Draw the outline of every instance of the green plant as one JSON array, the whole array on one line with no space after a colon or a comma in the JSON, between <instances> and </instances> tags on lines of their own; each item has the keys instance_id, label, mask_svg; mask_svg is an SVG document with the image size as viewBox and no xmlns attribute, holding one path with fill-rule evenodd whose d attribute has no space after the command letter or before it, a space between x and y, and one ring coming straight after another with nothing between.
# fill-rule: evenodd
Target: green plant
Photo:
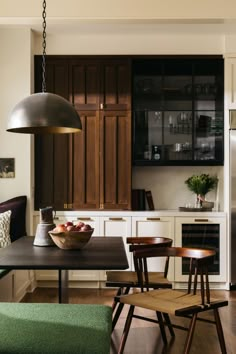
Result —
<instances>
[{"instance_id":1,"label":"green plant","mask_svg":"<svg viewBox=\"0 0 236 354\"><path fill-rule=\"evenodd\" d=\"M188 187L189 190L195 193L199 196L205 196L207 193L216 188L218 181L218 177L216 176L211 176L208 174L202 174L200 175L194 175L188 178L185 182L185 183Z\"/></svg>"}]
</instances>

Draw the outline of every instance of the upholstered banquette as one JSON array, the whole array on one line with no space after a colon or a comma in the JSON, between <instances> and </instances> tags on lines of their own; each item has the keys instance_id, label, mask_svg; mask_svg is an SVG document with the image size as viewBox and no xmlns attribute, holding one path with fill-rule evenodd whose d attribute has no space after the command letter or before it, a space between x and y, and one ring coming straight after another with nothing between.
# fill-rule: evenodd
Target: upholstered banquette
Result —
<instances>
[{"instance_id":1,"label":"upholstered banquette","mask_svg":"<svg viewBox=\"0 0 236 354\"><path fill-rule=\"evenodd\" d=\"M26 234L26 214L27 196L18 196L5 201L0 203L0 248L7 247L10 243L15 241ZM20 294L16 294L17 290L14 283L15 277L14 270L4 269L0 269L0 301L12 301L20 298L22 296Z\"/></svg>"}]
</instances>

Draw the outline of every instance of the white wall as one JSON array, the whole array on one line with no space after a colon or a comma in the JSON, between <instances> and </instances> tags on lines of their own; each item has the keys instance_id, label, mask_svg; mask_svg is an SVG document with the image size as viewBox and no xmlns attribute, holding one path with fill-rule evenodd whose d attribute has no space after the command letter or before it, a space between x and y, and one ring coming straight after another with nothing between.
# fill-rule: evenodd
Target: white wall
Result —
<instances>
[{"instance_id":1,"label":"white wall","mask_svg":"<svg viewBox=\"0 0 236 354\"><path fill-rule=\"evenodd\" d=\"M23 135L6 132L8 119L10 112L16 103L24 97L30 94L31 86L31 31L28 29L0 29L0 44L1 48L0 59L0 84L1 88L0 105L0 158L15 158L15 178L0 178L0 202L19 195L26 195L30 199L31 191L31 139L29 135Z\"/></svg>"},{"instance_id":2,"label":"white wall","mask_svg":"<svg viewBox=\"0 0 236 354\"><path fill-rule=\"evenodd\" d=\"M117 1L101 0L97 3L93 0L67 0L67 2L55 0L47 0L48 16L55 18L72 18L95 19L143 19L160 19L164 20L169 19L211 19L215 21L218 19L232 19L235 15L236 5L234 0L200 0L196 1L182 0L175 1L173 0L121 0ZM23 18L30 17L34 18L40 15L41 1L37 0L20 0L20 4L18 0L1 0L1 10L0 15L4 17L19 17Z\"/></svg>"}]
</instances>

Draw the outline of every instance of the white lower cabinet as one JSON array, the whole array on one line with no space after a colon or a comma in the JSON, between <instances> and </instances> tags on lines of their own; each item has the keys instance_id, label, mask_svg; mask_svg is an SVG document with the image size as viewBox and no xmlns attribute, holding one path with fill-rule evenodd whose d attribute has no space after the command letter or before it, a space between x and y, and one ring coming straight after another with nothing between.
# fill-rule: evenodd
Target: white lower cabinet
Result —
<instances>
[{"instance_id":1,"label":"white lower cabinet","mask_svg":"<svg viewBox=\"0 0 236 354\"><path fill-rule=\"evenodd\" d=\"M227 254L227 250L226 248L227 244L226 217L214 217L208 216L194 217L175 217L175 246L184 247L198 247L216 250L216 255L214 259L214 263L209 267L209 279L212 285L218 288L220 283L221 283L223 287L227 280L227 268L226 264ZM181 282L187 282L187 277L186 272L188 267L188 263L180 258L176 258L175 263L175 276L174 278L176 283Z\"/></svg>"},{"instance_id":2,"label":"white lower cabinet","mask_svg":"<svg viewBox=\"0 0 236 354\"><path fill-rule=\"evenodd\" d=\"M31 270L15 270L14 273L14 283L13 290L14 302L18 302L23 298L27 291L31 290L33 278L34 275Z\"/></svg>"},{"instance_id":3,"label":"white lower cabinet","mask_svg":"<svg viewBox=\"0 0 236 354\"><path fill-rule=\"evenodd\" d=\"M106 217L101 217L100 220L100 234L106 237L106 236L115 237L119 236L123 237L124 244L128 261L129 263L129 267L127 270L131 269L131 257L128 244L126 242L126 238L130 236L131 236L131 217L122 216L120 217L112 216L108 216ZM101 274L101 280L105 281L106 279L106 271L102 271Z\"/></svg>"},{"instance_id":4,"label":"white lower cabinet","mask_svg":"<svg viewBox=\"0 0 236 354\"><path fill-rule=\"evenodd\" d=\"M210 275L210 280L214 288L226 288L227 276L227 240L226 217L225 213L185 213L163 212L144 213L138 212L110 212L106 214L103 212L75 212L65 215L58 212L55 221L56 224L62 223L69 221L77 222L82 221L89 224L94 228L94 232L93 236L100 236L104 237L108 236L115 237L119 236L123 237L125 247L129 264L129 269L134 269L131 255L129 251L129 247L126 243L126 237L141 237L150 236L165 237L173 239L173 246L209 247L216 249L216 257ZM71 270L69 273L70 286L75 287L99 287L103 286L106 279L106 271L87 270L81 271L75 271ZM187 277L185 273L186 266L179 260L171 259L169 267L168 279L174 282L174 287L185 287ZM38 286L57 286L58 275L57 271L43 271L39 270L35 272ZM162 260L152 260L149 264L151 270L162 271L164 266L164 259ZM35 230L38 222L38 216L36 216L34 222Z\"/></svg>"},{"instance_id":5,"label":"white lower cabinet","mask_svg":"<svg viewBox=\"0 0 236 354\"><path fill-rule=\"evenodd\" d=\"M13 302L14 298L14 271L10 271L10 272L3 276L0 280L0 290L1 288L0 295L0 302Z\"/></svg>"},{"instance_id":6,"label":"white lower cabinet","mask_svg":"<svg viewBox=\"0 0 236 354\"><path fill-rule=\"evenodd\" d=\"M31 290L32 279L32 275L30 271L31 270L12 270L0 279L0 289L1 287L0 296L0 302L18 302L23 298L27 291Z\"/></svg>"},{"instance_id":7,"label":"white lower cabinet","mask_svg":"<svg viewBox=\"0 0 236 354\"><path fill-rule=\"evenodd\" d=\"M121 217L117 217L111 216L113 217L101 217L100 220L100 234L104 236L116 237L119 236L123 237L124 244L129 264L129 270L131 267L131 258L129 250L129 246L126 242L126 238L131 236L132 235L131 222L131 217L127 217L123 216Z\"/></svg>"},{"instance_id":8,"label":"white lower cabinet","mask_svg":"<svg viewBox=\"0 0 236 354\"><path fill-rule=\"evenodd\" d=\"M88 270L69 270L69 281L73 282L74 286L83 287L98 287L100 279L100 271ZM82 215L74 213L70 215L62 215L58 213L53 220L56 225L62 224L68 221L70 221L75 224L80 221L90 225L94 230L93 236L99 236L99 217L96 217L88 215ZM36 277L36 281L42 285L48 286L50 282L54 281L54 286L57 286L58 276L58 271L54 270L36 270L35 273ZM39 221L39 217L36 215L34 224L35 230Z\"/></svg>"},{"instance_id":9,"label":"white lower cabinet","mask_svg":"<svg viewBox=\"0 0 236 354\"><path fill-rule=\"evenodd\" d=\"M70 270L69 273L69 280L71 281L79 287L99 287L100 282L101 278L101 271L93 270ZM94 230L92 237L95 236L99 236L99 226L100 222L99 217L89 216L80 216L78 213L78 216L72 216L70 221L71 221L75 224L79 222L84 222L85 224L89 224Z\"/></svg>"},{"instance_id":10,"label":"white lower cabinet","mask_svg":"<svg viewBox=\"0 0 236 354\"><path fill-rule=\"evenodd\" d=\"M132 235L136 237L143 237L147 236L160 237L164 237L171 238L174 242L174 217L159 216L157 217L132 217ZM154 271L164 271L165 263L165 259L149 260L148 266L149 270ZM170 281L174 281L174 261L170 259L168 274L168 278ZM133 264L131 269L134 269Z\"/></svg>"}]
</instances>

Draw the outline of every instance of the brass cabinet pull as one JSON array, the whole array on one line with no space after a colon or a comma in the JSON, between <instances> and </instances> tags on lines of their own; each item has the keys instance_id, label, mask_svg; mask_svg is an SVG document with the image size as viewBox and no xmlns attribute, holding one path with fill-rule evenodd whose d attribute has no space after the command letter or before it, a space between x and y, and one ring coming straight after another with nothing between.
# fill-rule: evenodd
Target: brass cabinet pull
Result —
<instances>
[{"instance_id":1,"label":"brass cabinet pull","mask_svg":"<svg viewBox=\"0 0 236 354\"><path fill-rule=\"evenodd\" d=\"M109 220L114 221L121 221L124 219L121 217L110 217Z\"/></svg>"},{"instance_id":2,"label":"brass cabinet pull","mask_svg":"<svg viewBox=\"0 0 236 354\"><path fill-rule=\"evenodd\" d=\"M195 222L207 222L210 220L206 219L194 219Z\"/></svg>"},{"instance_id":3,"label":"brass cabinet pull","mask_svg":"<svg viewBox=\"0 0 236 354\"><path fill-rule=\"evenodd\" d=\"M73 209L73 204L71 203L67 204L69 203L64 203L64 209Z\"/></svg>"},{"instance_id":4,"label":"brass cabinet pull","mask_svg":"<svg viewBox=\"0 0 236 354\"><path fill-rule=\"evenodd\" d=\"M152 217L147 217L146 220L149 221L159 221L162 219L158 218Z\"/></svg>"},{"instance_id":5,"label":"brass cabinet pull","mask_svg":"<svg viewBox=\"0 0 236 354\"><path fill-rule=\"evenodd\" d=\"M91 217L78 217L77 220L90 221L92 220Z\"/></svg>"}]
</instances>

